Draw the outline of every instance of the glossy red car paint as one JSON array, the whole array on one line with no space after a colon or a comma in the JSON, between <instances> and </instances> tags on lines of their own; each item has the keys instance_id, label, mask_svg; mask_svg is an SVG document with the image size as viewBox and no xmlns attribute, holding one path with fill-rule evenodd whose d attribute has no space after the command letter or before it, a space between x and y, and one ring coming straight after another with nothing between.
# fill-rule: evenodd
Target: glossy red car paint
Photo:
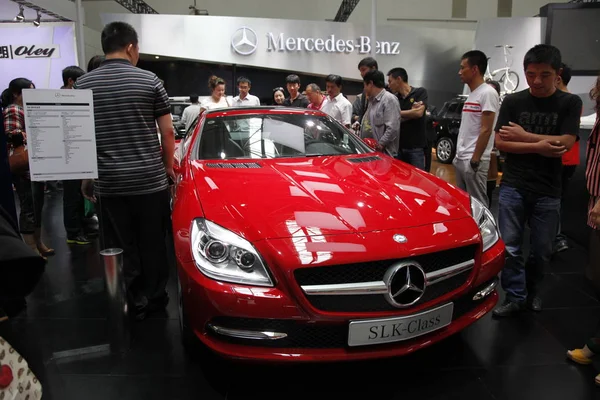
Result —
<instances>
[{"instance_id":1,"label":"glossy red car paint","mask_svg":"<svg viewBox=\"0 0 600 400\"><path fill-rule=\"evenodd\" d=\"M333 348L282 348L234 343L212 333L206 325L220 316L268 320L284 320L312 326L335 326L347 329L349 321L413 315L450 302L471 301L475 289L495 279L504 264L504 244L500 240L485 252L481 252L481 234L472 216L469 196L440 179L379 153L380 159L366 163L351 163L347 159L366 155L332 156L258 160L262 167L255 169L224 169L206 168L206 162L193 159L190 154L204 120L225 115L306 113L324 115L318 112L275 108L250 110L230 110L203 114L194 133L183 141L175 160L177 187L173 203L173 227L178 271L187 323L197 338L214 351L232 358L272 361L332 361L377 358L403 355L432 344L470 325L492 309L499 298L495 291L478 302L444 328L408 340L387 344L352 347L343 345ZM469 245L476 246L475 265L463 285L428 302L404 309L362 312L323 311L311 304L293 275L298 269L408 258ZM252 243L264 260L275 283L274 287L250 286L213 280L200 272L191 253L190 228L195 218L205 218L237 234ZM405 243L396 243L392 237L399 232L409 240ZM227 160L231 164L245 160Z\"/></svg>"}]
</instances>

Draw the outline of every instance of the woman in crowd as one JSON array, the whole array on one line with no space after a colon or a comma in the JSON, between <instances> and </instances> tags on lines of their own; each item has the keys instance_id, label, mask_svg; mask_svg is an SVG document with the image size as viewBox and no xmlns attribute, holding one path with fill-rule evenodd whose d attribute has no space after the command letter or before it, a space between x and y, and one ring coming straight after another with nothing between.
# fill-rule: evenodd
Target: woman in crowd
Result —
<instances>
[{"instance_id":1,"label":"woman in crowd","mask_svg":"<svg viewBox=\"0 0 600 400\"><path fill-rule=\"evenodd\" d=\"M278 87L274 89L273 90L273 95L272 104L275 105L283 105L283 103L285 99L285 93L283 87Z\"/></svg>"},{"instance_id":2,"label":"woman in crowd","mask_svg":"<svg viewBox=\"0 0 600 400\"><path fill-rule=\"evenodd\" d=\"M225 94L225 80L216 76L211 76L208 83L209 89L211 93L211 97L204 101L201 105L201 112L204 110L209 110L219 108L223 108L230 107Z\"/></svg>"},{"instance_id":3,"label":"woman in crowd","mask_svg":"<svg viewBox=\"0 0 600 400\"><path fill-rule=\"evenodd\" d=\"M87 72L90 72L99 67L104 60L105 60L105 56L103 55L97 55L95 56L94 56L89 60L87 68Z\"/></svg>"},{"instance_id":4,"label":"woman in crowd","mask_svg":"<svg viewBox=\"0 0 600 400\"><path fill-rule=\"evenodd\" d=\"M44 201L44 182L31 182L28 169L24 172L13 173L13 183L16 189L20 205L19 227L25 241L32 249L37 250L44 258L55 254L54 250L46 246L41 239L42 213ZM4 128L11 154L25 150L27 143L27 135L25 129L25 124L22 93L23 89L35 88L34 84L27 78L18 78L11 81L7 89L3 91L1 100L3 106Z\"/></svg>"},{"instance_id":5,"label":"woman in crowd","mask_svg":"<svg viewBox=\"0 0 600 400\"><path fill-rule=\"evenodd\" d=\"M591 98L596 102L595 108L597 116L595 124L587 144L587 157L586 178L587 188L590 195L588 219L588 226L591 228L589 250L589 260L586 275L595 285L597 292L600 292L600 126L598 117L600 113L600 76L596 82L595 86L590 93ZM589 339L583 348L567 351L567 357L577 363L586 365L592 363L592 358L596 355L600 354L600 327L598 327L593 337ZM600 374L595 377L596 384L600 386Z\"/></svg>"},{"instance_id":6,"label":"woman in crowd","mask_svg":"<svg viewBox=\"0 0 600 400\"><path fill-rule=\"evenodd\" d=\"M84 219L87 225L93 226L98 224L98 220L94 203L93 203L87 199L84 199ZM90 72L99 67L105 59L105 55L94 55L89 61L87 67L87 72Z\"/></svg>"}]
</instances>

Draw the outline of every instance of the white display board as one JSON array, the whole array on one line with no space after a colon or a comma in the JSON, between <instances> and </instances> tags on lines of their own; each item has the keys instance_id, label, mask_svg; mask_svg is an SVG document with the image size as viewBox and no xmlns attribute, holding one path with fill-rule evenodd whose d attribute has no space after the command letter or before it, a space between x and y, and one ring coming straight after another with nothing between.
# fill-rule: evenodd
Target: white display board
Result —
<instances>
[{"instance_id":1,"label":"white display board","mask_svg":"<svg viewBox=\"0 0 600 400\"><path fill-rule=\"evenodd\" d=\"M28 89L23 91L23 98L30 173L32 181L44 181L86 179L96 179L98 176L93 99L92 90L50 90Z\"/></svg>"}]
</instances>

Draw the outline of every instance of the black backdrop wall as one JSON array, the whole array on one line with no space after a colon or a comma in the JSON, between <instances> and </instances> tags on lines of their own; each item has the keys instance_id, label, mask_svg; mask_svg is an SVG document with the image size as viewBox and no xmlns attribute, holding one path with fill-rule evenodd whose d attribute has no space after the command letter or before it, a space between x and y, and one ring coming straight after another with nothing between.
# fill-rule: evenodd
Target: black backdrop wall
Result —
<instances>
[{"instance_id":1,"label":"black backdrop wall","mask_svg":"<svg viewBox=\"0 0 600 400\"><path fill-rule=\"evenodd\" d=\"M187 96L191 93L196 93L202 96L209 96L208 81L211 75L221 76L227 83L226 88L226 95L238 95L236 80L242 75L250 79L252 83L251 93L260 98L262 104L271 104L273 87L285 87L285 77L295 71L283 71L236 66L220 64L213 64L182 60L171 61L153 60L139 60L138 67L154 72L159 78L164 80L166 90L170 96ZM345 81L343 91L347 95L355 95L361 93L363 86L358 69L356 70L357 81ZM325 88L325 77L296 73L301 78L301 89L304 90L309 83L317 83L324 92Z\"/></svg>"}]
</instances>

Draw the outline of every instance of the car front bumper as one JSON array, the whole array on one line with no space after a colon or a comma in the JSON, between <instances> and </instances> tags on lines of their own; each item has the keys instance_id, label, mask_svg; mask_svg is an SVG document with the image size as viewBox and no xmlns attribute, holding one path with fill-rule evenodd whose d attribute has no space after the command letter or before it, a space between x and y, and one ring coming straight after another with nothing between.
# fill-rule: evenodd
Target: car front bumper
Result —
<instances>
[{"instance_id":1,"label":"car front bumper","mask_svg":"<svg viewBox=\"0 0 600 400\"><path fill-rule=\"evenodd\" d=\"M364 313L338 312L321 312L309 306L299 299L287 287L260 288L215 281L202 275L197 269L193 262L179 263L179 272L182 286L183 300L189 326L195 334L208 348L225 357L237 359L276 362L298 362L362 360L405 355L440 341L472 324L494 308L498 300L498 295L495 289L498 280L497 276L504 264L504 246L501 241L481 256L481 263L466 286L448 296L441 296L417 310L398 310L390 312ZM452 319L448 326L410 339L390 343L352 347L348 345L349 325L351 321L408 316L430 310L453 302Z\"/></svg>"}]
</instances>

